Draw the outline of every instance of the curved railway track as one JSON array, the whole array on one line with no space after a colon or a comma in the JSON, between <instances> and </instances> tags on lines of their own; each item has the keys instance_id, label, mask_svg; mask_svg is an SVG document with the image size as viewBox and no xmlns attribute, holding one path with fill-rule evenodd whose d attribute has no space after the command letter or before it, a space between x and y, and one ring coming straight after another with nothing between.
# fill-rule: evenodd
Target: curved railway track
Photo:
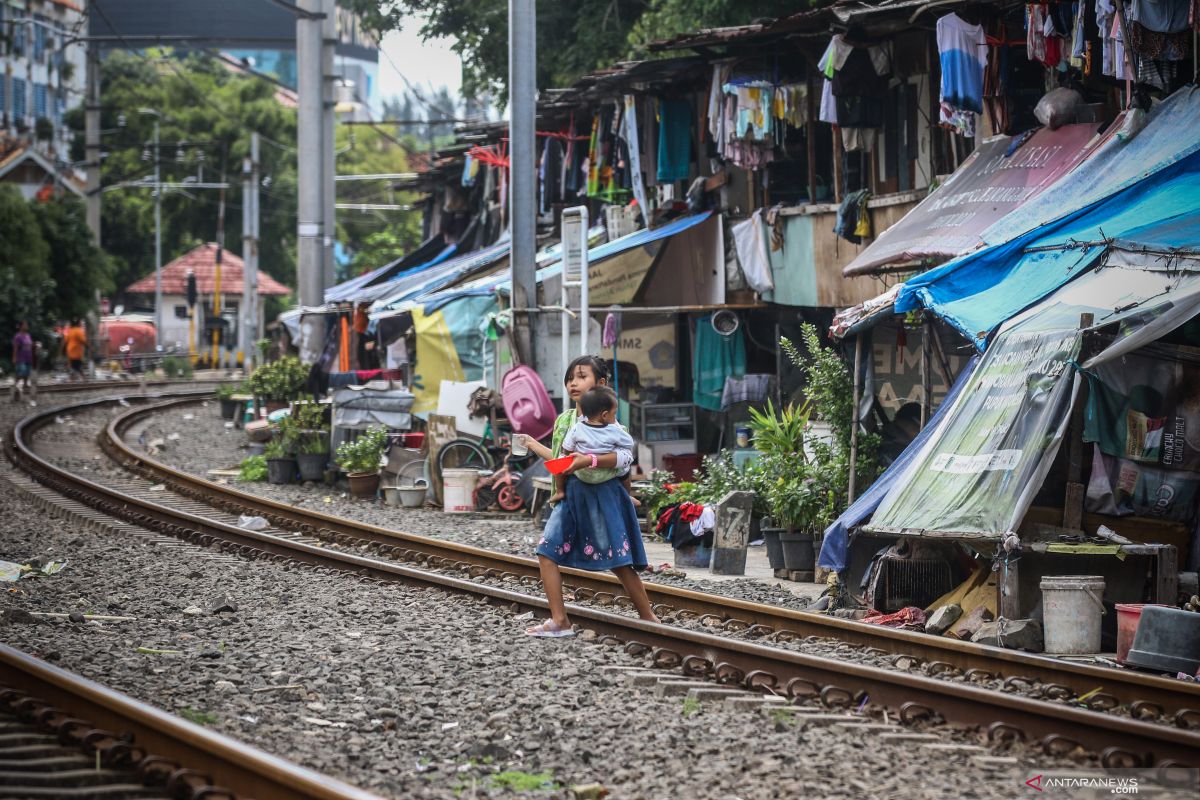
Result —
<instances>
[{"instance_id":1,"label":"curved railway track","mask_svg":"<svg viewBox=\"0 0 1200 800\"><path fill-rule=\"evenodd\" d=\"M741 638L646 622L593 606L572 606L572 617L583 626L624 643L627 651L646 653L655 665L796 698L814 697L834 708L865 702L894 710L906 723L926 716L987 729L989 737L1018 737L1057 753L1078 746L1100 754L1102 762L1114 766L1200 765L1200 686L1159 677L1068 662L710 595L669 586L647 584L652 600L664 611L703 616L724 630L745 633ZM64 409L33 414L14 427L10 455L22 469L56 492L119 518L203 545L214 545L250 557L292 560L383 581L399 581L437 588L544 614L547 606L543 598L478 581L472 577L512 576L533 589L538 585L536 561L386 529L281 504L183 473L127 446L121 434L144 415L199 400L199 392L172 395L154 406L133 408L114 418L98 438L103 450L127 469L172 491L149 496L117 486L104 486L61 469L35 452L31 435ZM770 646L771 641L809 637L831 638L893 654L900 668L886 669ZM610 576L567 570L564 579L580 598L615 604L620 585ZM1086 695L1086 703L1063 704L980 688L971 681L981 677L1041 683L1052 697L1071 699ZM278 528L274 531L247 531L213 513L262 515ZM341 545L365 547L375 558L321 546L320 538ZM74 404L66 410L85 410L113 400L104 398ZM1130 716L1103 712L1118 705L1129 709ZM945 680L939 673L962 674L962 681ZM922 663L927 675L909 671Z\"/></svg>"}]
</instances>

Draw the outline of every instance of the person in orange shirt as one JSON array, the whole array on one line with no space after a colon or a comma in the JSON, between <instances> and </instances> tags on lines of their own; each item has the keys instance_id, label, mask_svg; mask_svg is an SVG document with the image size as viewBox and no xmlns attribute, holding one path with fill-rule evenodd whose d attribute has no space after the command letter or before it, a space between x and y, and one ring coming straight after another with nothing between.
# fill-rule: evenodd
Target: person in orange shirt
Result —
<instances>
[{"instance_id":1,"label":"person in orange shirt","mask_svg":"<svg viewBox=\"0 0 1200 800\"><path fill-rule=\"evenodd\" d=\"M83 367L87 344L87 337L86 332L79 318L75 318L65 332L64 339L65 352L70 368L70 380L84 380Z\"/></svg>"}]
</instances>

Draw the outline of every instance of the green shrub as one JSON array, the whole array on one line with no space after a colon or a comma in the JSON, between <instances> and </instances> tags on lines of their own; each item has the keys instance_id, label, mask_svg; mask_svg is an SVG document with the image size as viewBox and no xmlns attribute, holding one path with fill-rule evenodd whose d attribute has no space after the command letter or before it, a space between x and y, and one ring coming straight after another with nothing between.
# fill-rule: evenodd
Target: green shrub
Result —
<instances>
[{"instance_id":1,"label":"green shrub","mask_svg":"<svg viewBox=\"0 0 1200 800\"><path fill-rule=\"evenodd\" d=\"M238 478L239 481L248 482L263 481L267 479L268 470L265 456L261 455L256 455L248 457L241 462Z\"/></svg>"},{"instance_id":2,"label":"green shrub","mask_svg":"<svg viewBox=\"0 0 1200 800\"><path fill-rule=\"evenodd\" d=\"M266 402L288 402L298 399L303 393L309 377L309 370L295 356L288 356L276 361L262 365L251 374L248 383L254 395Z\"/></svg>"},{"instance_id":3,"label":"green shrub","mask_svg":"<svg viewBox=\"0 0 1200 800\"><path fill-rule=\"evenodd\" d=\"M373 473L379 470L382 453L387 441L387 431L380 426L368 430L352 441L342 443L338 448L336 458L338 465L348 473Z\"/></svg>"},{"instance_id":4,"label":"green shrub","mask_svg":"<svg viewBox=\"0 0 1200 800\"><path fill-rule=\"evenodd\" d=\"M162 368L165 376L169 379L174 379L178 378L189 379L193 376L194 372L193 366L190 359L186 356L179 356L169 355L164 358L162 362Z\"/></svg>"}]
</instances>

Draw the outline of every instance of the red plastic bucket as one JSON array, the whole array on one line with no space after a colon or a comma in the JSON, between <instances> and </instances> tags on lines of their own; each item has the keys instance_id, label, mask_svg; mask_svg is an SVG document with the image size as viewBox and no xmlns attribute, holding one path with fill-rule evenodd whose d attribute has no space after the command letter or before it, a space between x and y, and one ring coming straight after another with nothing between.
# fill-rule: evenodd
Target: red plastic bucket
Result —
<instances>
[{"instance_id":1,"label":"red plastic bucket","mask_svg":"<svg viewBox=\"0 0 1200 800\"><path fill-rule=\"evenodd\" d=\"M425 435L422 431L417 433L408 433L402 434L403 440L403 444L404 448L419 449L423 447Z\"/></svg>"},{"instance_id":2,"label":"red plastic bucket","mask_svg":"<svg viewBox=\"0 0 1200 800\"><path fill-rule=\"evenodd\" d=\"M1116 660L1120 663L1124 663L1133 642L1143 609L1149 605L1164 605L1162 604L1116 604L1117 618L1117 631Z\"/></svg>"}]
</instances>

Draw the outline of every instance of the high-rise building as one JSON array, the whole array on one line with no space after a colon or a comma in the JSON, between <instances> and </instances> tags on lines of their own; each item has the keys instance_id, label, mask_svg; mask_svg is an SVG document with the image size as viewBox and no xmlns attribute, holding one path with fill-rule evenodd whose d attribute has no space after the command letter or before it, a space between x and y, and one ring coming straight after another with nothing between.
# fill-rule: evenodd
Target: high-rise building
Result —
<instances>
[{"instance_id":1,"label":"high-rise building","mask_svg":"<svg viewBox=\"0 0 1200 800\"><path fill-rule=\"evenodd\" d=\"M84 101L86 61L86 44L79 39L85 35L84 0L27 0L20 3L0 2L0 111L0 179L17 182L25 194L30 195L38 191L47 171L59 173L66 186L77 186L76 176L66 160L72 133L63 121L65 112Z\"/></svg>"}]
</instances>

